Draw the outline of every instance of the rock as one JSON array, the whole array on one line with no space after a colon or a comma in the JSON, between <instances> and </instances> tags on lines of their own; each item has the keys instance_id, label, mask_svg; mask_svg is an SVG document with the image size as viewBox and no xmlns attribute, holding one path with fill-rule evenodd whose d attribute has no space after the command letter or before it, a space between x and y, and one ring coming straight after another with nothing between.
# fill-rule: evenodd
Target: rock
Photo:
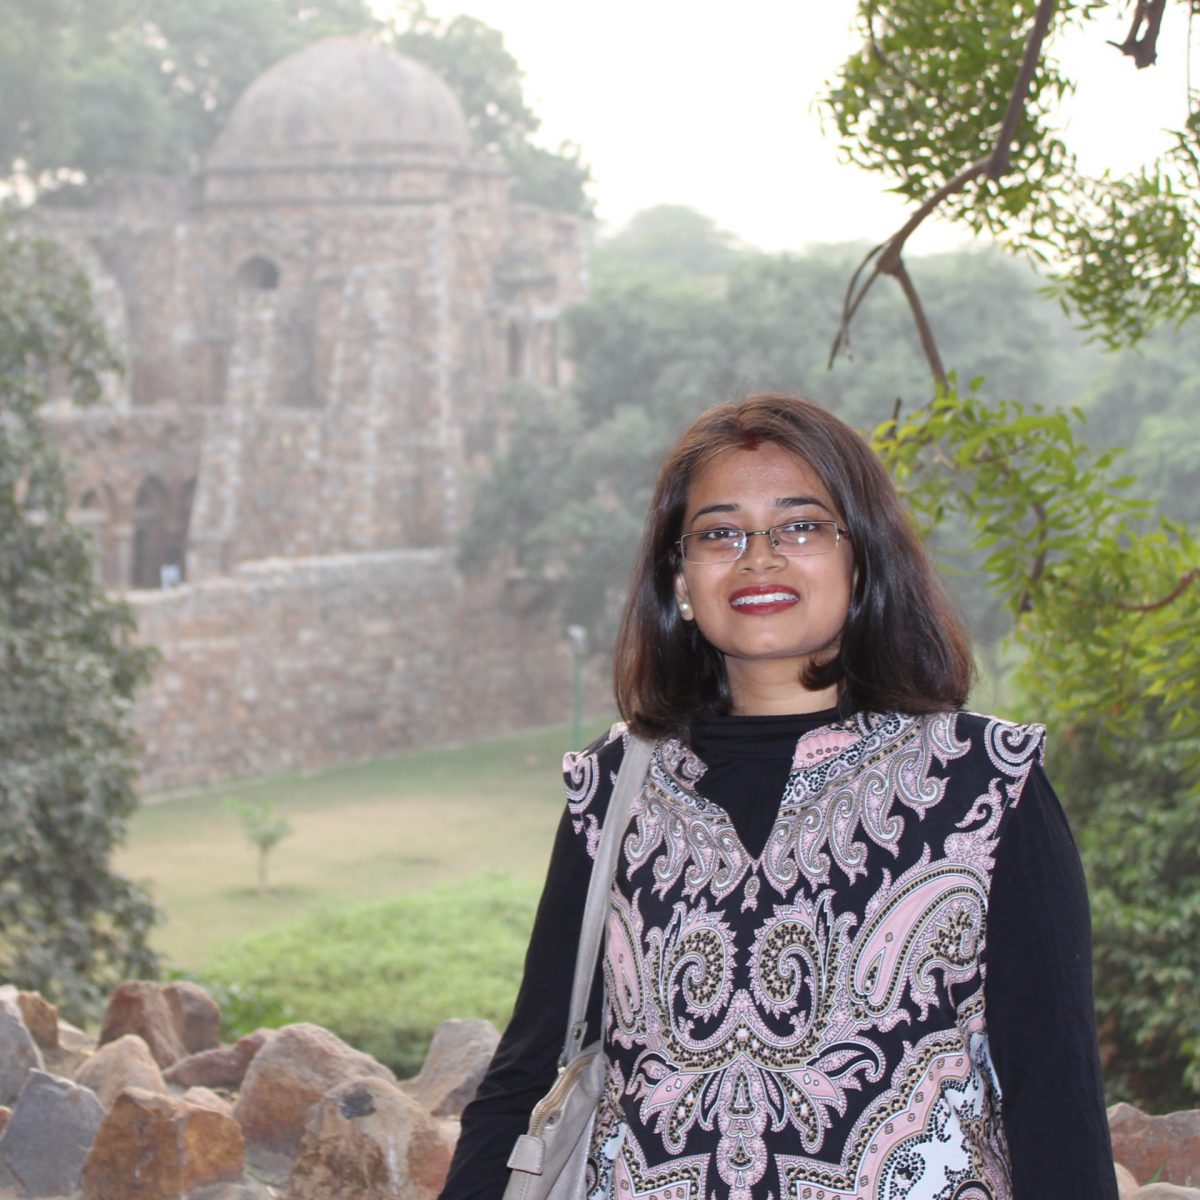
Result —
<instances>
[{"instance_id":1,"label":"rock","mask_svg":"<svg viewBox=\"0 0 1200 1200\"><path fill-rule=\"evenodd\" d=\"M334 1086L362 1077L381 1078L395 1084L393 1073L370 1057L352 1049L333 1034L319 1026L303 1023L283 1027L262 1047L249 1066L234 1112L246 1136L252 1155L263 1149L270 1154L293 1155L297 1150L312 1105Z\"/></svg>"},{"instance_id":2,"label":"rock","mask_svg":"<svg viewBox=\"0 0 1200 1200\"><path fill-rule=\"evenodd\" d=\"M1159 1182L1146 1185L1131 1193L1131 1200L1200 1200L1200 1189L1190 1187L1186 1187L1164 1182Z\"/></svg>"},{"instance_id":3,"label":"rock","mask_svg":"<svg viewBox=\"0 0 1200 1200\"><path fill-rule=\"evenodd\" d=\"M44 1061L41 1052L26 1026L17 999L16 989L8 985L0 989L0 1104L11 1106L20 1093L31 1070L44 1070Z\"/></svg>"},{"instance_id":4,"label":"rock","mask_svg":"<svg viewBox=\"0 0 1200 1200\"><path fill-rule=\"evenodd\" d=\"M58 1043L56 1047L43 1051L47 1072L73 1079L81 1067L95 1052L97 1045L96 1039L60 1018L57 1023Z\"/></svg>"},{"instance_id":5,"label":"rock","mask_svg":"<svg viewBox=\"0 0 1200 1200\"><path fill-rule=\"evenodd\" d=\"M27 1029L42 1051L57 1049L59 1044L57 1007L46 1001L38 992L18 992L16 999Z\"/></svg>"},{"instance_id":6,"label":"rock","mask_svg":"<svg viewBox=\"0 0 1200 1200\"><path fill-rule=\"evenodd\" d=\"M400 1084L402 1088L434 1116L458 1116L474 1094L490 1062L499 1039L499 1033L489 1021L478 1019L469 1020L451 1019L442 1022L435 1031L419 1075Z\"/></svg>"},{"instance_id":7,"label":"rock","mask_svg":"<svg viewBox=\"0 0 1200 1200\"><path fill-rule=\"evenodd\" d=\"M196 1107L207 1108L233 1119L233 1106L230 1101L205 1087L191 1087L184 1094L182 1098L185 1103Z\"/></svg>"},{"instance_id":8,"label":"rock","mask_svg":"<svg viewBox=\"0 0 1200 1200\"><path fill-rule=\"evenodd\" d=\"M1189 1187L1200 1187L1200 1110L1187 1110L1163 1116L1150 1116L1130 1105L1122 1103L1109 1108L1108 1115L1115 1159L1126 1167L1140 1184L1157 1177L1161 1181Z\"/></svg>"},{"instance_id":9,"label":"rock","mask_svg":"<svg viewBox=\"0 0 1200 1200\"><path fill-rule=\"evenodd\" d=\"M252 1177L246 1177L242 1182L230 1184L226 1183L201 1187L188 1194L187 1200L274 1200L280 1194ZM328 1200L336 1200L333 1196Z\"/></svg>"},{"instance_id":10,"label":"rock","mask_svg":"<svg viewBox=\"0 0 1200 1200\"><path fill-rule=\"evenodd\" d=\"M187 1054L179 1026L179 1009L169 1001L160 985L146 980L123 983L110 996L99 1040L101 1047L127 1034L136 1034L144 1040L159 1067L165 1069Z\"/></svg>"},{"instance_id":11,"label":"rock","mask_svg":"<svg viewBox=\"0 0 1200 1200\"><path fill-rule=\"evenodd\" d=\"M136 1088L121 1093L103 1120L83 1167L83 1200L178 1200L193 1189L213 1184L239 1181L244 1167L244 1143L238 1122L205 1108L194 1107L175 1099Z\"/></svg>"},{"instance_id":12,"label":"rock","mask_svg":"<svg viewBox=\"0 0 1200 1200\"><path fill-rule=\"evenodd\" d=\"M1127 1200L1138 1187L1137 1180L1129 1170L1121 1163L1115 1163L1115 1171L1117 1180L1119 1200Z\"/></svg>"},{"instance_id":13,"label":"rock","mask_svg":"<svg viewBox=\"0 0 1200 1200\"><path fill-rule=\"evenodd\" d=\"M85 1087L40 1071L32 1071L0 1139L0 1162L20 1184L23 1195L40 1197L64 1195L78 1190L85 1158L103 1118L103 1110L97 1097Z\"/></svg>"},{"instance_id":14,"label":"rock","mask_svg":"<svg viewBox=\"0 0 1200 1200\"><path fill-rule=\"evenodd\" d=\"M129 1086L162 1094L168 1091L158 1066L142 1038L133 1034L127 1034L101 1047L77 1071L76 1080L96 1093L105 1109L110 1109L117 1096Z\"/></svg>"},{"instance_id":15,"label":"rock","mask_svg":"<svg viewBox=\"0 0 1200 1200\"><path fill-rule=\"evenodd\" d=\"M335 1088L317 1103L300 1143L290 1182L289 1200L435 1200L448 1173L454 1141L406 1092L385 1079L374 1077L350 1081Z\"/></svg>"},{"instance_id":16,"label":"rock","mask_svg":"<svg viewBox=\"0 0 1200 1200\"><path fill-rule=\"evenodd\" d=\"M169 1067L163 1076L168 1083L186 1087L196 1086L237 1088L241 1085L250 1062L275 1031L260 1029L239 1039L235 1044L222 1046L190 1055Z\"/></svg>"},{"instance_id":17,"label":"rock","mask_svg":"<svg viewBox=\"0 0 1200 1200\"><path fill-rule=\"evenodd\" d=\"M221 1011L219 1007L199 985L189 981L177 981L163 987L163 992L175 1017L177 1029L187 1053L192 1054L213 1049L220 1044Z\"/></svg>"}]
</instances>

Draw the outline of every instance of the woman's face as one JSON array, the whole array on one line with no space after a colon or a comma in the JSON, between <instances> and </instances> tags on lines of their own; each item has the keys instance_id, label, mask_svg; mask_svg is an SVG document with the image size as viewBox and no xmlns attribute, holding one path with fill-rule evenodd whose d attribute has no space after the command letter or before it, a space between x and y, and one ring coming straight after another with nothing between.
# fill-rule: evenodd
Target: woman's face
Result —
<instances>
[{"instance_id":1,"label":"woman's face","mask_svg":"<svg viewBox=\"0 0 1200 1200\"><path fill-rule=\"evenodd\" d=\"M682 562L674 590L684 620L695 620L704 637L724 656L736 713L762 714L814 711L836 704L836 687L812 693L799 682L807 665L835 654L850 606L853 574L853 551L846 537L829 553L797 557L779 554L765 535L751 538L744 555L736 561L716 563ZM765 442L756 448L725 451L697 473L688 494L683 533L729 527L749 532L803 519L844 521L823 484L806 462L778 444Z\"/></svg>"}]
</instances>

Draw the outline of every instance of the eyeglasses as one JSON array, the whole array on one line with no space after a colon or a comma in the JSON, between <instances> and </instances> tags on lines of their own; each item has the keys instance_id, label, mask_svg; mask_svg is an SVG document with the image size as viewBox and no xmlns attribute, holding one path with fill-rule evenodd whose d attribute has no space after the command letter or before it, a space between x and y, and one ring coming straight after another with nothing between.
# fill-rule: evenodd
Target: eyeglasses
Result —
<instances>
[{"instance_id":1,"label":"eyeglasses","mask_svg":"<svg viewBox=\"0 0 1200 1200\"><path fill-rule=\"evenodd\" d=\"M724 527L686 533L681 536L678 543L683 560L691 564L705 565L737 561L745 554L751 537L762 535L769 538L773 551L784 556L796 557L826 554L836 549L842 536L848 536L848 530L831 520L803 520L782 523L763 530L753 531Z\"/></svg>"}]
</instances>

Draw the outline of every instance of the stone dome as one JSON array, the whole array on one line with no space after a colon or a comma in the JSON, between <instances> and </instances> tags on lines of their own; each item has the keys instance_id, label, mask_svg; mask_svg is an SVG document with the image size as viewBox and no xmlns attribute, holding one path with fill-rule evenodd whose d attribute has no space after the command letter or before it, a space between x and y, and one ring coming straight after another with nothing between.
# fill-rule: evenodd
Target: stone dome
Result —
<instances>
[{"instance_id":1,"label":"stone dome","mask_svg":"<svg viewBox=\"0 0 1200 1200\"><path fill-rule=\"evenodd\" d=\"M390 161L399 157L441 160L464 160L470 149L470 136L462 108L448 85L427 66L362 38L342 36L323 39L281 60L256 79L237 101L205 164L211 170Z\"/></svg>"}]
</instances>

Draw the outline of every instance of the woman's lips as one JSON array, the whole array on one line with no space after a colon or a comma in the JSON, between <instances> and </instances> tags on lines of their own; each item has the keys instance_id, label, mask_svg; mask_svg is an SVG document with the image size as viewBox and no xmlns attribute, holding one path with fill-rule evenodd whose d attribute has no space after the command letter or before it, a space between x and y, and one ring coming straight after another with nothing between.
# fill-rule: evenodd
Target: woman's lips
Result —
<instances>
[{"instance_id":1,"label":"woman's lips","mask_svg":"<svg viewBox=\"0 0 1200 1200\"><path fill-rule=\"evenodd\" d=\"M737 612L749 615L769 615L785 610L798 602L800 597L796 592L789 588L776 585L755 585L738 590L730 596L730 604Z\"/></svg>"}]
</instances>

